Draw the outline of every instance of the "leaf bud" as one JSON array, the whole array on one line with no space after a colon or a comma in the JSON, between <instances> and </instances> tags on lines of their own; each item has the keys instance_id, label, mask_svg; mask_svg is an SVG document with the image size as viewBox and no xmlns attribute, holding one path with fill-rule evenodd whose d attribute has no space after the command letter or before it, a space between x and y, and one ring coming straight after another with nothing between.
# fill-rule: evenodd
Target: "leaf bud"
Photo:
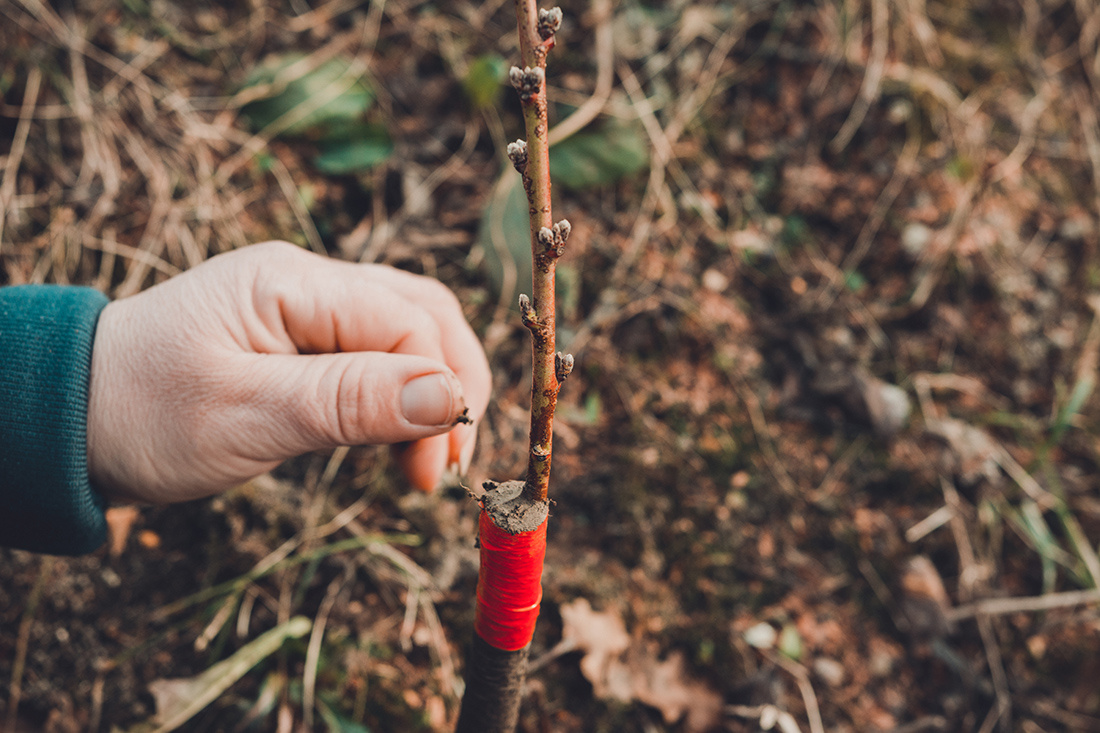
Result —
<instances>
[{"instance_id":1,"label":"leaf bud","mask_svg":"<svg viewBox=\"0 0 1100 733\"><path fill-rule=\"evenodd\" d=\"M522 174L525 172L528 158L527 145L526 141L522 140L517 140L507 145L507 154L510 160L517 171Z\"/></svg>"},{"instance_id":2,"label":"leaf bud","mask_svg":"<svg viewBox=\"0 0 1100 733\"><path fill-rule=\"evenodd\" d=\"M558 381L562 382L568 377L572 370L574 365L574 357L570 354L562 354L562 352L556 352L554 360L555 374Z\"/></svg>"},{"instance_id":3,"label":"leaf bud","mask_svg":"<svg viewBox=\"0 0 1100 733\"><path fill-rule=\"evenodd\" d=\"M571 233L571 225L568 220L562 219L555 224L554 227L555 237L563 244L567 241Z\"/></svg>"},{"instance_id":4,"label":"leaf bud","mask_svg":"<svg viewBox=\"0 0 1100 733\"><path fill-rule=\"evenodd\" d=\"M536 312L529 298L526 294L520 294L519 299L519 304L521 319L524 325L530 328L534 327L537 323L537 317Z\"/></svg>"},{"instance_id":5,"label":"leaf bud","mask_svg":"<svg viewBox=\"0 0 1100 733\"><path fill-rule=\"evenodd\" d=\"M559 6L548 9L540 9L538 13L537 31L539 35L543 40L547 40L553 36L560 28L563 18L563 13Z\"/></svg>"},{"instance_id":6,"label":"leaf bud","mask_svg":"<svg viewBox=\"0 0 1100 733\"><path fill-rule=\"evenodd\" d=\"M556 241L555 232L553 229L546 227L541 227L537 234L537 240L539 244L544 250L549 251L556 248Z\"/></svg>"},{"instance_id":7,"label":"leaf bud","mask_svg":"<svg viewBox=\"0 0 1100 733\"><path fill-rule=\"evenodd\" d=\"M509 72L510 81L519 94L522 103L527 103L537 95L541 89L545 73L541 67L525 67L521 69L514 65Z\"/></svg>"}]
</instances>

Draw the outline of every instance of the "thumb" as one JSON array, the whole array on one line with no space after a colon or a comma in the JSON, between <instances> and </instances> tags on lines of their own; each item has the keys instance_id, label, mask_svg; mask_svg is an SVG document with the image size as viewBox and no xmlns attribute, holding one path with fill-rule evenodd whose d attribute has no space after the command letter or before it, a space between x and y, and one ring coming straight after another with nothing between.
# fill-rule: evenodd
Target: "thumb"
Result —
<instances>
[{"instance_id":1,"label":"thumb","mask_svg":"<svg viewBox=\"0 0 1100 733\"><path fill-rule=\"evenodd\" d=\"M379 444L412 441L449 431L467 410L461 384L454 372L442 363L422 356L380 352L355 352L333 354L301 355L262 354L249 357L257 361L250 371L256 377L253 398L264 425L256 425L256 439L268 444L254 447L261 452L269 448L271 459L282 459L306 452L341 445Z\"/></svg>"}]
</instances>

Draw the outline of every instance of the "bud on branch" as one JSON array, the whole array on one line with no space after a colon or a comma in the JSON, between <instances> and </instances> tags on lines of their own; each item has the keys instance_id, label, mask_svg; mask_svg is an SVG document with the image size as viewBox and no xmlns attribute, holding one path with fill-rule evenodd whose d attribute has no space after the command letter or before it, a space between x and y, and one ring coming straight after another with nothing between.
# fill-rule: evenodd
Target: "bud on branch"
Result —
<instances>
[{"instance_id":1,"label":"bud on branch","mask_svg":"<svg viewBox=\"0 0 1100 733\"><path fill-rule=\"evenodd\" d=\"M544 227L540 228L536 236L538 242L541 246L544 253L548 254L554 257L559 257L564 254L565 244L571 231L571 226L568 221L563 219L555 224L552 228L548 227Z\"/></svg>"},{"instance_id":2,"label":"bud on branch","mask_svg":"<svg viewBox=\"0 0 1100 733\"><path fill-rule=\"evenodd\" d=\"M559 351L555 355L555 375L558 381L562 382L568 377L572 370L574 365L574 357L570 354L563 354Z\"/></svg>"},{"instance_id":3,"label":"bud on branch","mask_svg":"<svg viewBox=\"0 0 1100 733\"><path fill-rule=\"evenodd\" d=\"M521 70L517 65L510 68L509 76L510 81L518 93L522 103L526 104L535 99L542 89L545 73L541 67L525 67Z\"/></svg>"},{"instance_id":4,"label":"bud on branch","mask_svg":"<svg viewBox=\"0 0 1100 733\"><path fill-rule=\"evenodd\" d=\"M552 426L560 383L572 367L572 357L555 356L555 272L557 259L563 255L571 227L565 219L554 223L551 211L551 191L545 70L548 51L554 46L554 35L562 24L562 11L558 8L537 10L534 0L516 0L522 68L518 65L510 69L509 77L519 96L523 112L526 140L508 146L508 157L521 174L527 197L533 261L531 297L520 300L521 319L532 334L533 371L530 443L532 450L523 494L533 501L547 501L553 432Z\"/></svg>"},{"instance_id":5,"label":"bud on branch","mask_svg":"<svg viewBox=\"0 0 1100 733\"><path fill-rule=\"evenodd\" d=\"M507 145L507 154L514 167L521 175L525 174L528 159L527 150L527 143L523 140L517 140Z\"/></svg>"},{"instance_id":6,"label":"bud on branch","mask_svg":"<svg viewBox=\"0 0 1100 733\"><path fill-rule=\"evenodd\" d=\"M538 325L538 318L536 310L532 305L529 297L525 294L521 294L518 299L520 311L521 319L523 323L527 328L532 329Z\"/></svg>"},{"instance_id":7,"label":"bud on branch","mask_svg":"<svg viewBox=\"0 0 1100 733\"><path fill-rule=\"evenodd\" d=\"M553 37L560 27L563 19L563 12L558 6L550 9L540 9L538 13L537 32L544 41Z\"/></svg>"}]
</instances>

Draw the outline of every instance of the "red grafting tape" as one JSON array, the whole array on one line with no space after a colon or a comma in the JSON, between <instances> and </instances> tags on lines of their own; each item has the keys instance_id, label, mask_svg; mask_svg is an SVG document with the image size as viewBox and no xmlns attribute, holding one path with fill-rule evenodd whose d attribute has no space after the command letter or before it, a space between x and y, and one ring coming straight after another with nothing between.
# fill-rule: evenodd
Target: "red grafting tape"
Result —
<instances>
[{"instance_id":1,"label":"red grafting tape","mask_svg":"<svg viewBox=\"0 0 1100 733\"><path fill-rule=\"evenodd\" d=\"M534 531L512 534L496 526L488 513L483 510L479 522L480 558L475 629L479 636L493 647L507 651L514 651L525 647L532 639L542 597L541 578L546 547L546 520Z\"/></svg>"}]
</instances>

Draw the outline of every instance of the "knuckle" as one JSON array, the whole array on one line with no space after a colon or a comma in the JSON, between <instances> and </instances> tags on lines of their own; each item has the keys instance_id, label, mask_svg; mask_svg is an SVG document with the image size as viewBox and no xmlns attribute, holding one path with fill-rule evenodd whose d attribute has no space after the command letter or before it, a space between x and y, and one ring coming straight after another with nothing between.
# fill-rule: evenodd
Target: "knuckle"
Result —
<instances>
[{"instance_id":1,"label":"knuckle","mask_svg":"<svg viewBox=\"0 0 1100 733\"><path fill-rule=\"evenodd\" d=\"M434 299L441 305L461 312L461 303L452 289L438 280L430 279Z\"/></svg>"},{"instance_id":2,"label":"knuckle","mask_svg":"<svg viewBox=\"0 0 1100 733\"><path fill-rule=\"evenodd\" d=\"M315 380L310 395L307 413L311 431L316 433L322 442L332 445L351 445L361 430L359 422L363 414L360 403L362 395L360 381L351 369L335 361L323 370Z\"/></svg>"},{"instance_id":3,"label":"knuckle","mask_svg":"<svg viewBox=\"0 0 1100 733\"><path fill-rule=\"evenodd\" d=\"M299 247L286 241L280 240L273 240L257 244L249 248L252 251L259 257L269 257L288 258L297 257L303 254L303 250Z\"/></svg>"},{"instance_id":4,"label":"knuckle","mask_svg":"<svg viewBox=\"0 0 1100 733\"><path fill-rule=\"evenodd\" d=\"M363 404L364 393L361 378L350 369L344 369L340 375L336 392L336 403L333 410L336 436L338 444L348 445L360 442L363 429L361 421L364 415Z\"/></svg>"},{"instance_id":5,"label":"knuckle","mask_svg":"<svg viewBox=\"0 0 1100 733\"><path fill-rule=\"evenodd\" d=\"M443 329L437 320L426 313L418 314L416 327L419 332L433 344L437 344L441 342L443 337Z\"/></svg>"}]
</instances>

